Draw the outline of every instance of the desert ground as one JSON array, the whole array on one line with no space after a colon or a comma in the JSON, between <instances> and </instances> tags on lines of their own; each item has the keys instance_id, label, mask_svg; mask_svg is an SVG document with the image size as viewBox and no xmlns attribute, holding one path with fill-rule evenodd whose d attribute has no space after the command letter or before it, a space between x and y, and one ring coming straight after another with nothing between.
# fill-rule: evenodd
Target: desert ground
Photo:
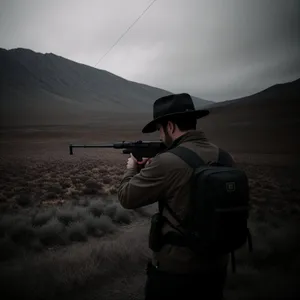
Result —
<instances>
[{"instance_id":1,"label":"desert ground","mask_svg":"<svg viewBox=\"0 0 300 300\"><path fill-rule=\"evenodd\" d=\"M0 273L1 299L84 299L143 300L146 263L151 254L147 245L150 215L156 210L156 205L134 210L125 210L119 205L116 195L117 188L125 169L128 156L115 149L75 149L73 156L69 155L68 143L105 143L124 140L147 139L156 139L155 134L146 137L139 133L145 120L141 119L121 120L90 125L34 126L1 129L0 152L1 185L0 200ZM239 166L245 170L249 176L251 189L251 206L250 227L253 237L254 252L249 254L247 246L237 251L237 273L233 274L229 265L225 299L297 299L300 295L300 228L299 224L300 208L299 162L295 148L288 151L286 147L273 147L279 135L274 132L263 137L262 132L247 134L235 129L225 130L227 136L217 131L222 124L215 124L212 128L203 123L203 128L214 142L231 151ZM293 140L286 144L291 148Z\"/></svg>"}]
</instances>

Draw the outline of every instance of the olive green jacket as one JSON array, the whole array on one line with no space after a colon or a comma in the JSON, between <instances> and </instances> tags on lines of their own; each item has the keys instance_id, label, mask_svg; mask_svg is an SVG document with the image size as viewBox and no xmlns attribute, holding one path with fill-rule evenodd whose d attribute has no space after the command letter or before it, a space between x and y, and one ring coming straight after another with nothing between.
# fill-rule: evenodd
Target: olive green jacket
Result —
<instances>
[{"instance_id":1,"label":"olive green jacket","mask_svg":"<svg viewBox=\"0 0 300 300\"><path fill-rule=\"evenodd\" d=\"M155 156L148 165L139 172L134 169L127 170L122 180L118 190L118 197L121 205L127 209L133 209L152 204L163 198L167 202L172 210L181 218L185 215L185 211L189 198L189 179L192 174L192 170L182 159L171 153L166 152ZM228 255L222 256L209 261L192 253L190 249L183 247L166 244L159 252L153 253L152 261L154 265L165 271L179 273L187 273L193 271L207 271L227 265L228 261ZM208 141L204 134L201 130L194 130L186 133L174 141L171 148L181 145L189 148L194 151L206 162L217 160L219 151L217 146ZM178 222L164 209L163 214L173 225L178 226ZM166 223L163 229L163 234L174 229ZM230 165L235 164L232 158L228 153L227 164Z\"/></svg>"}]
</instances>

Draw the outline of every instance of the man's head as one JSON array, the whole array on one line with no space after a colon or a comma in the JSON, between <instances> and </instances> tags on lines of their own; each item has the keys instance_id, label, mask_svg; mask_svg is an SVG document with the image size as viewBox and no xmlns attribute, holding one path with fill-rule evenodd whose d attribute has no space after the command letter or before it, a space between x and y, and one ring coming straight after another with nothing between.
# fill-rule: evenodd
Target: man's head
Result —
<instances>
[{"instance_id":1,"label":"man's head","mask_svg":"<svg viewBox=\"0 0 300 300\"><path fill-rule=\"evenodd\" d=\"M192 130L196 130L197 120L196 118L188 118L185 116L183 117L176 117L170 118L163 120L158 123L157 124L157 129L159 132L160 136L160 140L164 142L167 147L171 146L174 140L178 138L187 132Z\"/></svg>"},{"instance_id":2,"label":"man's head","mask_svg":"<svg viewBox=\"0 0 300 300\"><path fill-rule=\"evenodd\" d=\"M169 145L177 138L186 132L192 130L196 130L197 119L201 118L209 114L209 111L205 109L195 109L195 107L192 98L189 94L185 93L179 94L173 94L166 96L160 98L155 101L153 107L153 120L148 123L142 130L143 133L149 133L154 132L159 129L160 133L160 137L162 141Z\"/></svg>"}]
</instances>

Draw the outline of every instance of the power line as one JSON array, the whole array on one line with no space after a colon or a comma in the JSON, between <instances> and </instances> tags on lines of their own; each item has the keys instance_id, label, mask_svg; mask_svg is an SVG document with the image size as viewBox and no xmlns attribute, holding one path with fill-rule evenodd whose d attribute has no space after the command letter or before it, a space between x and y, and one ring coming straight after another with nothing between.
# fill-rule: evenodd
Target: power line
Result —
<instances>
[{"instance_id":1,"label":"power line","mask_svg":"<svg viewBox=\"0 0 300 300\"><path fill-rule=\"evenodd\" d=\"M98 61L95 66L96 67L104 58L118 43L130 30L141 18L150 8L157 0L153 0L148 6L139 16L127 29L117 40L109 49Z\"/></svg>"}]
</instances>

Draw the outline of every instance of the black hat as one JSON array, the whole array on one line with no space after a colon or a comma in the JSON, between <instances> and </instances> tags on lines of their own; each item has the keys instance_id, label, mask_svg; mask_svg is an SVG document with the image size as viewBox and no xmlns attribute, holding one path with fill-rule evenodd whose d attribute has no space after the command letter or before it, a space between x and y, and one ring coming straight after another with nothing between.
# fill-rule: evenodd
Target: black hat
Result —
<instances>
[{"instance_id":1,"label":"black hat","mask_svg":"<svg viewBox=\"0 0 300 300\"><path fill-rule=\"evenodd\" d=\"M153 120L144 127L142 131L144 133L151 133L157 131L156 125L158 122L168 117L179 116L183 116L185 115L191 118L199 119L209 114L209 110L196 110L192 99L190 95L186 93L179 94L174 94L162 97L158 99L154 102L153 109Z\"/></svg>"}]
</instances>

